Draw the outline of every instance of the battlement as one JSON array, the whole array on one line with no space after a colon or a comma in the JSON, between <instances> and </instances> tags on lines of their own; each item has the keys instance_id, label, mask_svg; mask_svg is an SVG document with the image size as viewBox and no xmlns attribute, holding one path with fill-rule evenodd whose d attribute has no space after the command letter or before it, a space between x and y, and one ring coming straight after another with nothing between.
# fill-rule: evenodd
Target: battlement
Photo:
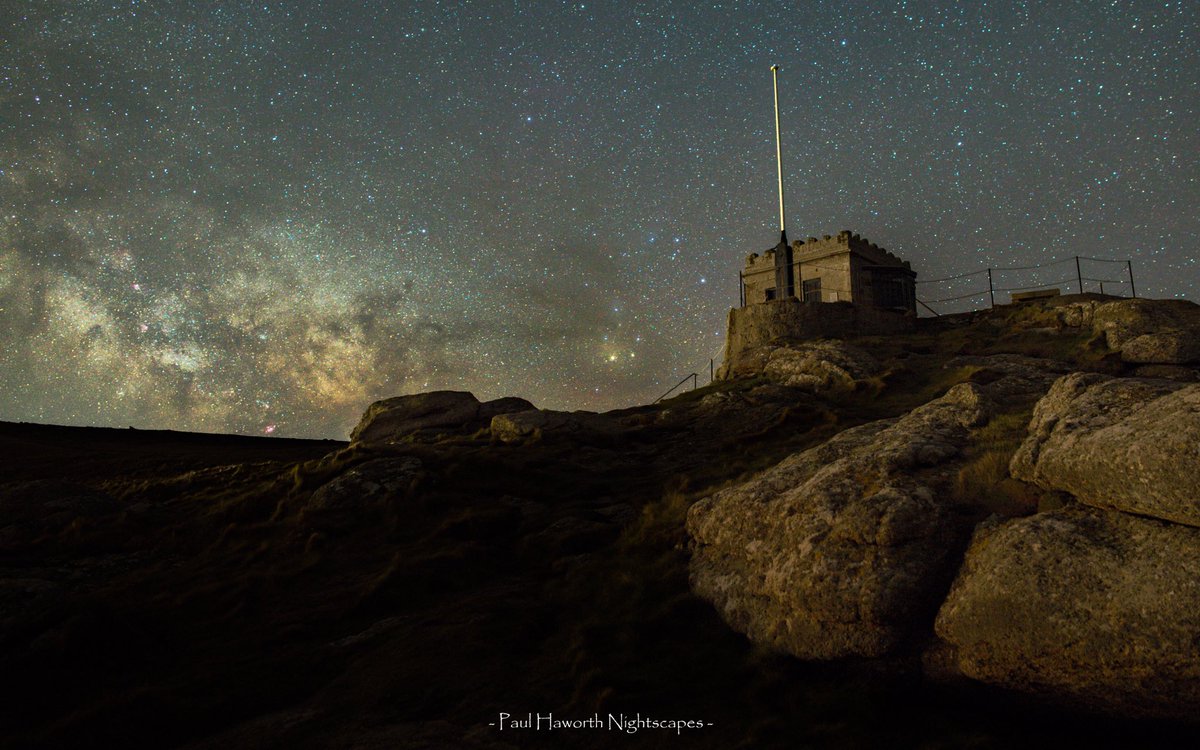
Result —
<instances>
[{"instance_id":1,"label":"battlement","mask_svg":"<svg viewBox=\"0 0 1200 750\"><path fill-rule=\"evenodd\" d=\"M835 235L825 235L820 239L813 237L748 255L742 273L742 306L758 304L792 296L806 302L852 302L856 304L915 312L915 275L910 264L887 250L848 230L844 230ZM788 289L778 290L777 269L781 265L792 267ZM785 251L789 257L781 262L776 255Z\"/></svg>"},{"instance_id":2,"label":"battlement","mask_svg":"<svg viewBox=\"0 0 1200 750\"><path fill-rule=\"evenodd\" d=\"M767 250L762 254L756 253L752 253L747 256L744 273L758 272L767 269L774 269L775 263L775 250L772 248Z\"/></svg>"},{"instance_id":3,"label":"battlement","mask_svg":"<svg viewBox=\"0 0 1200 750\"><path fill-rule=\"evenodd\" d=\"M796 240L791 243L795 259L813 259L848 252L857 254L874 264L889 266L893 265L911 269L910 263L901 259L887 250L849 230L843 230L836 235L824 235L822 239L810 237L804 240Z\"/></svg>"}]
</instances>

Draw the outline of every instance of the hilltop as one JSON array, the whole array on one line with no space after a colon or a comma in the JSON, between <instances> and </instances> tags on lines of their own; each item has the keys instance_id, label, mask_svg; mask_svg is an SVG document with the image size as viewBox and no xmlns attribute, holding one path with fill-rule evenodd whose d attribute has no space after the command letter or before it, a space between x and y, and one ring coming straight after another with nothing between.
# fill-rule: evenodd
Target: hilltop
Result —
<instances>
[{"instance_id":1,"label":"hilltop","mask_svg":"<svg viewBox=\"0 0 1200 750\"><path fill-rule=\"evenodd\" d=\"M607 747L612 745L709 747L1052 746L1121 742L1171 745L1200 738L1192 719L1200 702L1200 524L1194 467L1200 430L1200 308L1190 303L1079 296L920 321L910 333L805 341L777 338L733 351L716 382L663 403L600 413L541 411L519 398L482 403L466 392L435 392L371 404L348 444L6 425L1 435L11 462L0 491L0 668L4 673L0 744L27 747ZM706 722L704 729L643 729L635 735L594 728L543 732L491 726L503 712L520 719L530 712L574 719L611 714Z\"/></svg>"}]
</instances>

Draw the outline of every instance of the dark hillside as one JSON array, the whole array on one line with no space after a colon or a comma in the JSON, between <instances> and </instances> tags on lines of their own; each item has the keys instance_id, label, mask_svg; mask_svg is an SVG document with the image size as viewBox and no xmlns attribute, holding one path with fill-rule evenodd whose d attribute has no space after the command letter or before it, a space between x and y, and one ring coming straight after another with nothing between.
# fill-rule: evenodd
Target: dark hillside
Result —
<instances>
[{"instance_id":1,"label":"dark hillside","mask_svg":"<svg viewBox=\"0 0 1200 750\"><path fill-rule=\"evenodd\" d=\"M0 483L52 477L88 481L120 476L163 476L216 465L274 460L283 461L300 461L318 457L344 444L333 440L308 440L154 430L121 429L0 422L0 453L6 459L0 466Z\"/></svg>"},{"instance_id":2,"label":"dark hillside","mask_svg":"<svg viewBox=\"0 0 1200 750\"><path fill-rule=\"evenodd\" d=\"M999 378L984 365L953 364L957 356L1004 353L1053 357L1074 367L1110 370L1122 368L1077 332L1008 334L1015 321L964 316L934 323L911 337L859 341L884 367L848 391L816 393L754 377L723 381L659 405L608 413L609 431L541 432L507 443L483 429L415 434L374 445L19 425L0 426L6 461L0 483L0 745L11 747L498 748L527 747L930 747L1180 746L1197 738L1188 726L1098 719L974 685L939 686L922 680L917 650L878 662L805 663L751 645L689 588L685 516L691 503L858 424L897 416L961 383ZM493 727L503 712L520 719L532 712L568 719L626 715L710 723L703 729L525 731ZM991 512L1030 514L1038 502L1005 484L988 449L972 448L973 469L955 490ZM1013 418L997 419L977 433L1007 461L1031 405L1013 403Z\"/></svg>"}]
</instances>

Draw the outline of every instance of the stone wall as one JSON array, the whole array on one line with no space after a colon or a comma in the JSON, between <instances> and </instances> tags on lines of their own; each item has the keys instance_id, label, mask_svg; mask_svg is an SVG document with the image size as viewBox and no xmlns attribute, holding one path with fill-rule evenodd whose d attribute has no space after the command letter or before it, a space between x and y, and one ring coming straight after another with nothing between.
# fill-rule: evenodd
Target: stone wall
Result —
<instances>
[{"instance_id":1,"label":"stone wall","mask_svg":"<svg viewBox=\"0 0 1200 750\"><path fill-rule=\"evenodd\" d=\"M913 331L917 320L914 315L844 302L807 303L791 298L729 310L723 369L729 367L743 352L780 340L808 340L822 338L846 338L865 335L882 335Z\"/></svg>"},{"instance_id":2,"label":"stone wall","mask_svg":"<svg viewBox=\"0 0 1200 750\"><path fill-rule=\"evenodd\" d=\"M834 236L826 235L820 239L813 237L792 242L793 262L796 268L795 291L797 297L803 299L803 281L819 278L821 282L820 302L855 301L866 304L876 304L870 283L871 267L885 266L911 272L911 265L893 254L845 229ZM780 297L778 293L768 296L775 286L774 268L775 258L774 249L769 249L762 254L754 253L748 256L742 273L746 305L758 304ZM910 306L915 310L915 302Z\"/></svg>"},{"instance_id":3,"label":"stone wall","mask_svg":"<svg viewBox=\"0 0 1200 750\"><path fill-rule=\"evenodd\" d=\"M843 248L841 254L806 258L802 257L794 250L794 257L799 266L796 283L798 297L803 290L802 280L820 279L821 292L820 301L827 302L845 302L858 300L857 290L852 285L851 265L856 259Z\"/></svg>"},{"instance_id":4,"label":"stone wall","mask_svg":"<svg viewBox=\"0 0 1200 750\"><path fill-rule=\"evenodd\" d=\"M766 294L768 289L774 290L775 284L775 253L773 247L762 254L754 253L747 257L746 265L742 273L746 305L768 301Z\"/></svg>"}]
</instances>

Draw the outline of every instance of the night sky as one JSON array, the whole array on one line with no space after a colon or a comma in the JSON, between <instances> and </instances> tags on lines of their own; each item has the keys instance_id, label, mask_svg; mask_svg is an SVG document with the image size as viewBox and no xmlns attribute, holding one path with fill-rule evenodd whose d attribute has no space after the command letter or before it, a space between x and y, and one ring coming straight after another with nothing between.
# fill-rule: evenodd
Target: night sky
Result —
<instances>
[{"instance_id":1,"label":"night sky","mask_svg":"<svg viewBox=\"0 0 1200 750\"><path fill-rule=\"evenodd\" d=\"M1196 2L798 2L794 3L126 2L2 0L0 15L0 420L342 438L370 400L429 389L468 389L483 399L518 394L545 408L605 409L647 402L719 353L743 258L777 241L771 63L779 64L789 236L799 238L851 229L911 261L920 280L1084 256L1131 259L1139 296L1194 298L1197 292L1200 33ZM1007 286L1074 280L1073 261L1040 271L997 276ZM978 292L984 278L918 286L928 301ZM1084 274L1123 294L1124 266L1084 263ZM946 312L984 304L987 296L932 305Z\"/></svg>"}]
</instances>

